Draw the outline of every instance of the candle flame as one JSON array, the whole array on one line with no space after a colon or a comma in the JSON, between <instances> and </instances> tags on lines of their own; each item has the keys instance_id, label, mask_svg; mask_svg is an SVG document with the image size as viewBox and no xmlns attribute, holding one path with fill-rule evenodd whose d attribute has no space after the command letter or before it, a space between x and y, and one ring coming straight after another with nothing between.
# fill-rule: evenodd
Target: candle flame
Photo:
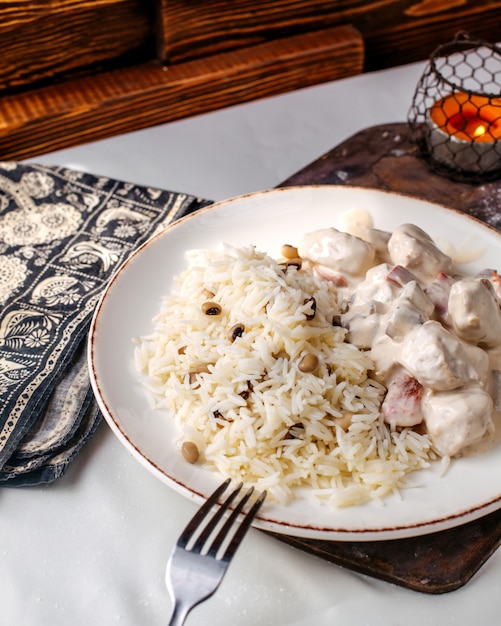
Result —
<instances>
[{"instance_id":1,"label":"candle flame","mask_svg":"<svg viewBox=\"0 0 501 626\"><path fill-rule=\"evenodd\" d=\"M486 134L487 130L487 128L485 125L481 124L475 129L475 130L473 134L474 137L478 137Z\"/></svg>"},{"instance_id":2,"label":"candle flame","mask_svg":"<svg viewBox=\"0 0 501 626\"><path fill-rule=\"evenodd\" d=\"M455 92L438 101L431 107L430 116L433 123L445 132L461 141L492 142L501 140L501 98L494 98L461 92Z\"/></svg>"}]
</instances>

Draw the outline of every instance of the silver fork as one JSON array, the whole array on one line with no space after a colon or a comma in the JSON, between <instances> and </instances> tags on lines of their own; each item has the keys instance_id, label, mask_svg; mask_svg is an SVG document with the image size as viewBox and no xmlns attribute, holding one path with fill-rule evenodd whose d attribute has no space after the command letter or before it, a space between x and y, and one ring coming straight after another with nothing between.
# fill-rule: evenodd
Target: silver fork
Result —
<instances>
[{"instance_id":1,"label":"silver fork","mask_svg":"<svg viewBox=\"0 0 501 626\"><path fill-rule=\"evenodd\" d=\"M221 582L232 558L244 537L266 496L266 491L260 494L247 512L243 511L254 490L251 486L236 504L228 518L223 522L223 518L231 505L242 489L242 484L238 485L227 497L211 517L211 511L230 483L229 478L219 486L189 522L176 543L167 565L166 582L174 607L169 626L182 626L191 609L214 594Z\"/></svg>"}]
</instances>

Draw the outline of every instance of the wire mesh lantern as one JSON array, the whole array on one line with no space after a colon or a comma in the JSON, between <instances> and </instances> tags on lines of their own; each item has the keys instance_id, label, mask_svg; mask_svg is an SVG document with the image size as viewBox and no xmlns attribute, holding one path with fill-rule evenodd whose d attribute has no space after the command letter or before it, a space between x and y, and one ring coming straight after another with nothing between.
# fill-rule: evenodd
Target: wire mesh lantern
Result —
<instances>
[{"instance_id":1,"label":"wire mesh lantern","mask_svg":"<svg viewBox=\"0 0 501 626\"><path fill-rule=\"evenodd\" d=\"M452 179L469 182L478 182L501 178L501 47L477 39L464 32L459 32L453 41L437 48L433 54L417 86L408 118L408 122L416 142L433 170Z\"/></svg>"}]
</instances>

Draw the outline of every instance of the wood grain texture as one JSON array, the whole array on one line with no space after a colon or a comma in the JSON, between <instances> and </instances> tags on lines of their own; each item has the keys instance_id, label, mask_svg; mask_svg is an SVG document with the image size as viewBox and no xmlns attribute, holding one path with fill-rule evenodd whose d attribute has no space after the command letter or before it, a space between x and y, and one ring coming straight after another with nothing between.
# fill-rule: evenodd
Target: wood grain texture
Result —
<instances>
[{"instance_id":1,"label":"wood grain texture","mask_svg":"<svg viewBox=\"0 0 501 626\"><path fill-rule=\"evenodd\" d=\"M429 15L442 12L451 8L467 5L467 0L420 0L406 10L406 14L412 16Z\"/></svg>"},{"instance_id":2,"label":"wood grain texture","mask_svg":"<svg viewBox=\"0 0 501 626\"><path fill-rule=\"evenodd\" d=\"M437 2L412 2L396 23L388 24L382 15L375 16L370 32L366 31L364 37L366 48L366 62L363 71L373 71L411 62L427 59L437 47L452 40L457 32L461 30L469 31L472 35L493 43L498 42L501 36L501 2L485 0L470 0L459 5L452 6L450 2L444 3L445 10L436 11ZM358 24L358 28L364 33L364 25Z\"/></svg>"},{"instance_id":3,"label":"wood grain texture","mask_svg":"<svg viewBox=\"0 0 501 626\"><path fill-rule=\"evenodd\" d=\"M0 159L22 159L38 154L189 116L234 104L360 73L363 65L363 41L359 33L349 25L283 39L168 67L153 63L104 73L0 99Z\"/></svg>"},{"instance_id":4,"label":"wood grain texture","mask_svg":"<svg viewBox=\"0 0 501 626\"><path fill-rule=\"evenodd\" d=\"M0 91L18 92L22 89L99 71L143 63L156 57L163 62L174 63L258 44L280 38L349 23L355 26L364 37L366 52L366 71L427 58L433 49L462 29L470 30L473 34L491 41L498 40L501 17L501 0L189 0L188 0L0 0L0 39L2 46L0 61Z\"/></svg>"},{"instance_id":5,"label":"wood grain texture","mask_svg":"<svg viewBox=\"0 0 501 626\"><path fill-rule=\"evenodd\" d=\"M430 594L442 594L454 591L466 585L477 573L499 547L501 543L501 511L497 511L481 519L449 530L418 537L388 541L332 542L274 534L275 538L315 556L354 571L418 592Z\"/></svg>"},{"instance_id":6,"label":"wood grain texture","mask_svg":"<svg viewBox=\"0 0 501 626\"><path fill-rule=\"evenodd\" d=\"M201 56L293 33L310 31L345 23L353 24L364 37L366 52L366 70L380 69L427 58L438 45L447 41L459 30L470 30L474 35L495 42L500 38L501 0L341 0L334 2L330 0L232 0L192 0L157 0L158 48L159 58L173 62Z\"/></svg>"},{"instance_id":7,"label":"wood grain texture","mask_svg":"<svg viewBox=\"0 0 501 626\"><path fill-rule=\"evenodd\" d=\"M149 0L60 0L52 2L10 1L0 0L0 39L2 53L0 57L0 90L10 90L57 77L62 77L83 68L95 68L113 63L118 64L132 57L145 60L154 55L153 18L153 6Z\"/></svg>"},{"instance_id":8,"label":"wood grain texture","mask_svg":"<svg viewBox=\"0 0 501 626\"><path fill-rule=\"evenodd\" d=\"M437 46L452 39L458 30L467 29L475 36L497 42L501 20L501 0L271 0L51 0L0 0L0 147L5 155L24 155L47 150L196 114L244 101L346 76L428 58ZM351 41L353 29L345 39L349 22L358 35ZM52 130L50 139L43 137L46 129ZM67 127L65 134L60 130L63 119ZM162 68L158 58L168 66Z\"/></svg>"},{"instance_id":9,"label":"wood grain texture","mask_svg":"<svg viewBox=\"0 0 501 626\"><path fill-rule=\"evenodd\" d=\"M309 0L156 0L157 12L158 58L163 61L175 62L259 43L272 39L297 33L310 31L353 22L353 17L389 4L391 0Z\"/></svg>"}]
</instances>

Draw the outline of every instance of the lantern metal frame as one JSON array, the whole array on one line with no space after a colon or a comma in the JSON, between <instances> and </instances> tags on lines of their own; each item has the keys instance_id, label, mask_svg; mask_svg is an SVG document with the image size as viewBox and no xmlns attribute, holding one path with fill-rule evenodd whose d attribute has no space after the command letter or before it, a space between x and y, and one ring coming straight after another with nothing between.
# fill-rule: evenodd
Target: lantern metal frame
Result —
<instances>
[{"instance_id":1,"label":"lantern metal frame","mask_svg":"<svg viewBox=\"0 0 501 626\"><path fill-rule=\"evenodd\" d=\"M452 41L436 48L431 57L417 85L408 116L408 122L415 142L432 170L451 179L468 182L480 182L501 178L501 47L474 37L464 31L459 31ZM489 134L489 141L478 141L473 138L464 140L464 132L461 138L448 130L450 120L444 112L445 121L437 127L429 113L448 97L454 97L460 92L462 100L456 103L460 111L470 102L470 107L480 98L500 114L487 122L488 128L499 125L500 136Z\"/></svg>"}]
</instances>

